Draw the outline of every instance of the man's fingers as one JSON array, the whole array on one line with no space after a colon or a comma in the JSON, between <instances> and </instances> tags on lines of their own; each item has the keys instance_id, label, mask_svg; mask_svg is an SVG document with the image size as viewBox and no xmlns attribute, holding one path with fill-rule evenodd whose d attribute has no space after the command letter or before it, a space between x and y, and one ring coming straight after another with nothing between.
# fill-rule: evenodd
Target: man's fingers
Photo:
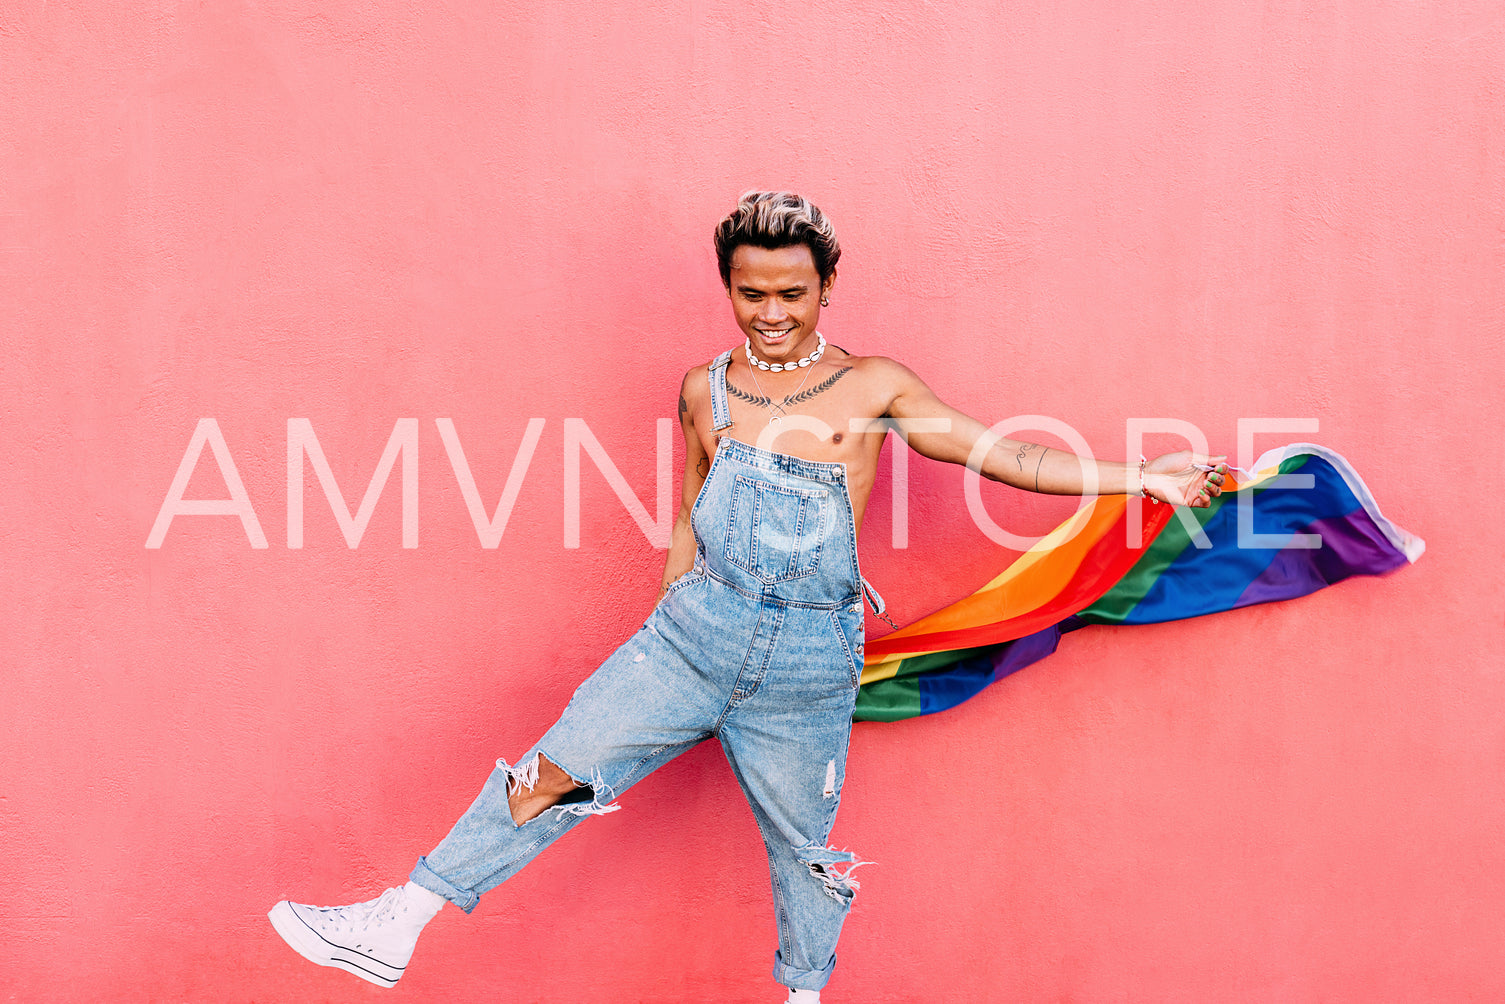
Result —
<instances>
[{"instance_id":1,"label":"man's fingers","mask_svg":"<svg viewBox=\"0 0 1505 1004\"><path fill-rule=\"evenodd\" d=\"M1215 470L1219 472L1224 472L1228 469L1227 460L1227 455L1206 455L1194 453L1190 455L1192 464L1203 470Z\"/></svg>"}]
</instances>

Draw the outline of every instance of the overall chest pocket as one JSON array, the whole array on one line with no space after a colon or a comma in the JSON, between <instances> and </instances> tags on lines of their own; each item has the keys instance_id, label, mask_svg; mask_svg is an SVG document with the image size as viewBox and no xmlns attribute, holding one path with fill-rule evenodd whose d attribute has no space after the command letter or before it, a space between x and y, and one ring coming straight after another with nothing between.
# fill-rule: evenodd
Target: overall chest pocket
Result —
<instances>
[{"instance_id":1,"label":"overall chest pocket","mask_svg":"<svg viewBox=\"0 0 1505 1004\"><path fill-rule=\"evenodd\" d=\"M817 570L830 518L829 492L821 489L799 489L746 477L740 474L734 479L723 553L728 562L769 584L814 574Z\"/></svg>"}]
</instances>

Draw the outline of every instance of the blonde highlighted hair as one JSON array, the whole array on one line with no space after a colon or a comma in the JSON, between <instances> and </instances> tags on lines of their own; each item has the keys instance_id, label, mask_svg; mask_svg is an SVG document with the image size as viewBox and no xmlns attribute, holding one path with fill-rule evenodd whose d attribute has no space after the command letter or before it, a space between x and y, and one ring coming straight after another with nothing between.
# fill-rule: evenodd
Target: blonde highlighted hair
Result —
<instances>
[{"instance_id":1,"label":"blonde highlighted hair","mask_svg":"<svg viewBox=\"0 0 1505 1004\"><path fill-rule=\"evenodd\" d=\"M829 220L813 203L795 193L750 191L741 196L735 209L717 225L714 236L718 265L724 285L730 286L731 255L737 246L748 245L770 249L801 245L808 246L823 286L834 275L840 254L840 248Z\"/></svg>"}]
</instances>

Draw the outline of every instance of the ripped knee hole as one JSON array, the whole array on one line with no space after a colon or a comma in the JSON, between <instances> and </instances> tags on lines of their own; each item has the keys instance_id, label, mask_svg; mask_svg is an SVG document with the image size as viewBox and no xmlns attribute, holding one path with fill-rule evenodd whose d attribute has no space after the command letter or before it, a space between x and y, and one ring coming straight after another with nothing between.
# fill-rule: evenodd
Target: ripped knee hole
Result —
<instances>
[{"instance_id":1,"label":"ripped knee hole","mask_svg":"<svg viewBox=\"0 0 1505 1004\"><path fill-rule=\"evenodd\" d=\"M796 856L809 870L812 876L821 882L825 893L844 906L849 906L861 883L852 875L856 869L873 862L862 861L853 853L815 844L810 844L795 849Z\"/></svg>"},{"instance_id":2,"label":"ripped knee hole","mask_svg":"<svg viewBox=\"0 0 1505 1004\"><path fill-rule=\"evenodd\" d=\"M532 794L541 788L543 794L554 796L549 808L577 815L597 815L616 811L621 807L615 804L603 804L601 792L608 789L601 783L599 770L595 772L591 781L580 781L538 750L532 757L516 765L509 765L499 759L497 765L508 772L508 800L524 792Z\"/></svg>"}]
</instances>

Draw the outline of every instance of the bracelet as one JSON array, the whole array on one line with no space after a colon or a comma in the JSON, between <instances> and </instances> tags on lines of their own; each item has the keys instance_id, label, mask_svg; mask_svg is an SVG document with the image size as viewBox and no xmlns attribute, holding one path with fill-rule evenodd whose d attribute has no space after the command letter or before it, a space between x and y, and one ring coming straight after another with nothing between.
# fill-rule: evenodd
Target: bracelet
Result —
<instances>
[{"instance_id":1,"label":"bracelet","mask_svg":"<svg viewBox=\"0 0 1505 1004\"><path fill-rule=\"evenodd\" d=\"M1138 470L1139 478L1139 493L1140 497L1147 498L1154 504L1160 504L1160 500L1148 494L1145 485L1145 470L1147 459L1142 454L1139 459L1139 466Z\"/></svg>"}]
</instances>

